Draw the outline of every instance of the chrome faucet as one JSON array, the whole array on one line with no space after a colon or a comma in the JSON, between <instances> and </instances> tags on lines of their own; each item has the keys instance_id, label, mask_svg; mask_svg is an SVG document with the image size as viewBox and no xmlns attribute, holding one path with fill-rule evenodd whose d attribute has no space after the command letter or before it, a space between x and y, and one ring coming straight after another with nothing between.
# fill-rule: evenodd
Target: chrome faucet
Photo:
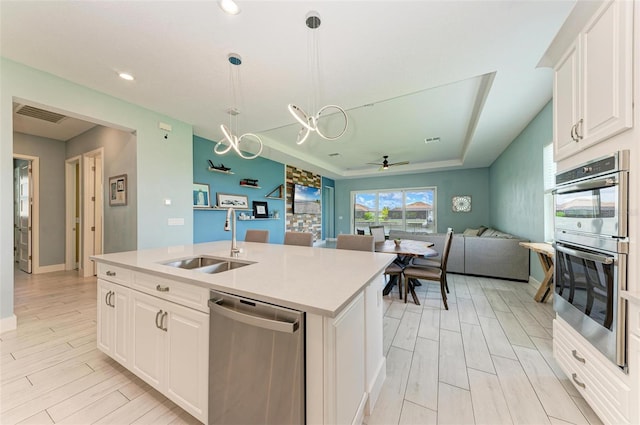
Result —
<instances>
[{"instance_id":1,"label":"chrome faucet","mask_svg":"<svg viewBox=\"0 0 640 425\"><path fill-rule=\"evenodd\" d=\"M225 232L231 230L232 234L232 241L231 245L230 256L237 258L241 250L237 248L236 233L236 219L235 212L233 208L228 208L224 229Z\"/></svg>"}]
</instances>

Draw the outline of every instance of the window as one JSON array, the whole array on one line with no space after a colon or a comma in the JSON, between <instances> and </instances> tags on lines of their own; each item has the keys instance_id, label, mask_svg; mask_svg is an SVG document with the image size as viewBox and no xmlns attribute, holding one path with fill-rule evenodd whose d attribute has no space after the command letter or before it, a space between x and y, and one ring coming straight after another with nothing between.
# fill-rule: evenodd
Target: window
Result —
<instances>
[{"instance_id":1,"label":"window","mask_svg":"<svg viewBox=\"0 0 640 425\"><path fill-rule=\"evenodd\" d=\"M428 188L401 189L352 192L352 212L354 233L358 230L364 230L368 235L368 226L373 225L384 225L387 235L391 229L418 233L435 233L436 225L435 211L436 211L435 197L436 188L430 187Z\"/></svg>"},{"instance_id":2,"label":"window","mask_svg":"<svg viewBox=\"0 0 640 425\"><path fill-rule=\"evenodd\" d=\"M553 160L553 143L546 145L543 149L543 158L544 212L544 241L552 241L554 238L554 200L552 191L555 184L556 164Z\"/></svg>"}]
</instances>

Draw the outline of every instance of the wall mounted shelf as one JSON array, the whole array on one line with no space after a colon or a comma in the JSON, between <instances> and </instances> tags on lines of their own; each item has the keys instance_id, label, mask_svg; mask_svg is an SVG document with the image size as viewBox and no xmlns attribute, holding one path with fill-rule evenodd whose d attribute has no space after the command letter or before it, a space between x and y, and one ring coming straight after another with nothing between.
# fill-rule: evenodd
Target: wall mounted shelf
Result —
<instances>
[{"instance_id":1,"label":"wall mounted shelf","mask_svg":"<svg viewBox=\"0 0 640 425\"><path fill-rule=\"evenodd\" d=\"M194 211L227 211L227 208L211 207L209 208L193 208ZM254 211L251 209L238 209L234 208L234 211Z\"/></svg>"},{"instance_id":2,"label":"wall mounted shelf","mask_svg":"<svg viewBox=\"0 0 640 425\"><path fill-rule=\"evenodd\" d=\"M222 170L211 167L208 167L208 170L211 171L226 174L235 174L232 171L228 170Z\"/></svg>"},{"instance_id":3,"label":"wall mounted shelf","mask_svg":"<svg viewBox=\"0 0 640 425\"><path fill-rule=\"evenodd\" d=\"M272 199L284 199L284 186L285 185L281 184L265 196L265 198Z\"/></svg>"}]
</instances>

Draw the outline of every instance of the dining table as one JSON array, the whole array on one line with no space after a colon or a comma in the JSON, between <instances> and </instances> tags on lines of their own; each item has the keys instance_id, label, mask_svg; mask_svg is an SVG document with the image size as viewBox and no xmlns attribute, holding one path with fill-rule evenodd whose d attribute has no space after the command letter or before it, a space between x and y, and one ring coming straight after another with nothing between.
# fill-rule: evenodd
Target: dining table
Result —
<instances>
[{"instance_id":1,"label":"dining table","mask_svg":"<svg viewBox=\"0 0 640 425\"><path fill-rule=\"evenodd\" d=\"M435 257L440 254L432 248L434 244L433 242L412 240L408 239L402 239L398 241L392 240L387 240L375 243L375 252L396 254L397 258L393 261L398 265L403 268L407 266L411 258L418 257ZM388 295L396 283L397 279L395 276L391 276L383 291L383 295Z\"/></svg>"}]
</instances>

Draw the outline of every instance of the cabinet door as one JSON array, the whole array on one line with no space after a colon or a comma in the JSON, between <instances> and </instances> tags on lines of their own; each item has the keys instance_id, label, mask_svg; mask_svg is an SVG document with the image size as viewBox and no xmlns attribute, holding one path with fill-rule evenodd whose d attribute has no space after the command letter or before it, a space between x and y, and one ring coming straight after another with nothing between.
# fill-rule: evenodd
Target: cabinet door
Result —
<instances>
[{"instance_id":1,"label":"cabinet door","mask_svg":"<svg viewBox=\"0 0 640 425\"><path fill-rule=\"evenodd\" d=\"M114 285L114 291L116 293L112 296L110 301L113 306L112 311L113 311L112 324L114 335L113 333L112 354L113 358L123 365L128 366L129 359L130 337L129 307L130 289Z\"/></svg>"},{"instance_id":2,"label":"cabinet door","mask_svg":"<svg viewBox=\"0 0 640 425\"><path fill-rule=\"evenodd\" d=\"M208 390L209 316L198 311L172 304L165 324L167 340L165 352L167 356L167 392L170 398L195 417L206 423L208 418L207 414Z\"/></svg>"},{"instance_id":3,"label":"cabinet door","mask_svg":"<svg viewBox=\"0 0 640 425\"><path fill-rule=\"evenodd\" d=\"M166 310L164 302L133 290L131 296L131 333L132 348L131 353L131 368L134 374L141 378L162 392L161 384L164 378L164 356L165 332L158 326Z\"/></svg>"},{"instance_id":4,"label":"cabinet door","mask_svg":"<svg viewBox=\"0 0 640 425\"><path fill-rule=\"evenodd\" d=\"M632 29L633 1L613 1L605 4L596 14L590 23L581 34L582 70L581 90L583 94L582 115L583 121L577 130L582 137L581 144L583 148L601 141L633 126L632 109Z\"/></svg>"},{"instance_id":5,"label":"cabinet door","mask_svg":"<svg viewBox=\"0 0 640 425\"><path fill-rule=\"evenodd\" d=\"M554 70L554 93L553 104L554 126L554 157L555 161L565 158L572 155L580 149L580 147L574 137L574 127L578 123L579 99L579 61L578 46L575 42L570 48Z\"/></svg>"},{"instance_id":6,"label":"cabinet door","mask_svg":"<svg viewBox=\"0 0 640 425\"><path fill-rule=\"evenodd\" d=\"M632 392L635 398L631 400L631 406L632 408L630 422L636 424L640 423L640 335L629 334L629 345L628 349L629 357L628 362L632 385Z\"/></svg>"},{"instance_id":7,"label":"cabinet door","mask_svg":"<svg viewBox=\"0 0 640 425\"><path fill-rule=\"evenodd\" d=\"M112 355L113 347L114 324L113 317L114 313L112 308L108 304L108 300L111 296L113 288L113 285L98 278L97 303L97 347L106 354L110 356Z\"/></svg>"}]
</instances>

